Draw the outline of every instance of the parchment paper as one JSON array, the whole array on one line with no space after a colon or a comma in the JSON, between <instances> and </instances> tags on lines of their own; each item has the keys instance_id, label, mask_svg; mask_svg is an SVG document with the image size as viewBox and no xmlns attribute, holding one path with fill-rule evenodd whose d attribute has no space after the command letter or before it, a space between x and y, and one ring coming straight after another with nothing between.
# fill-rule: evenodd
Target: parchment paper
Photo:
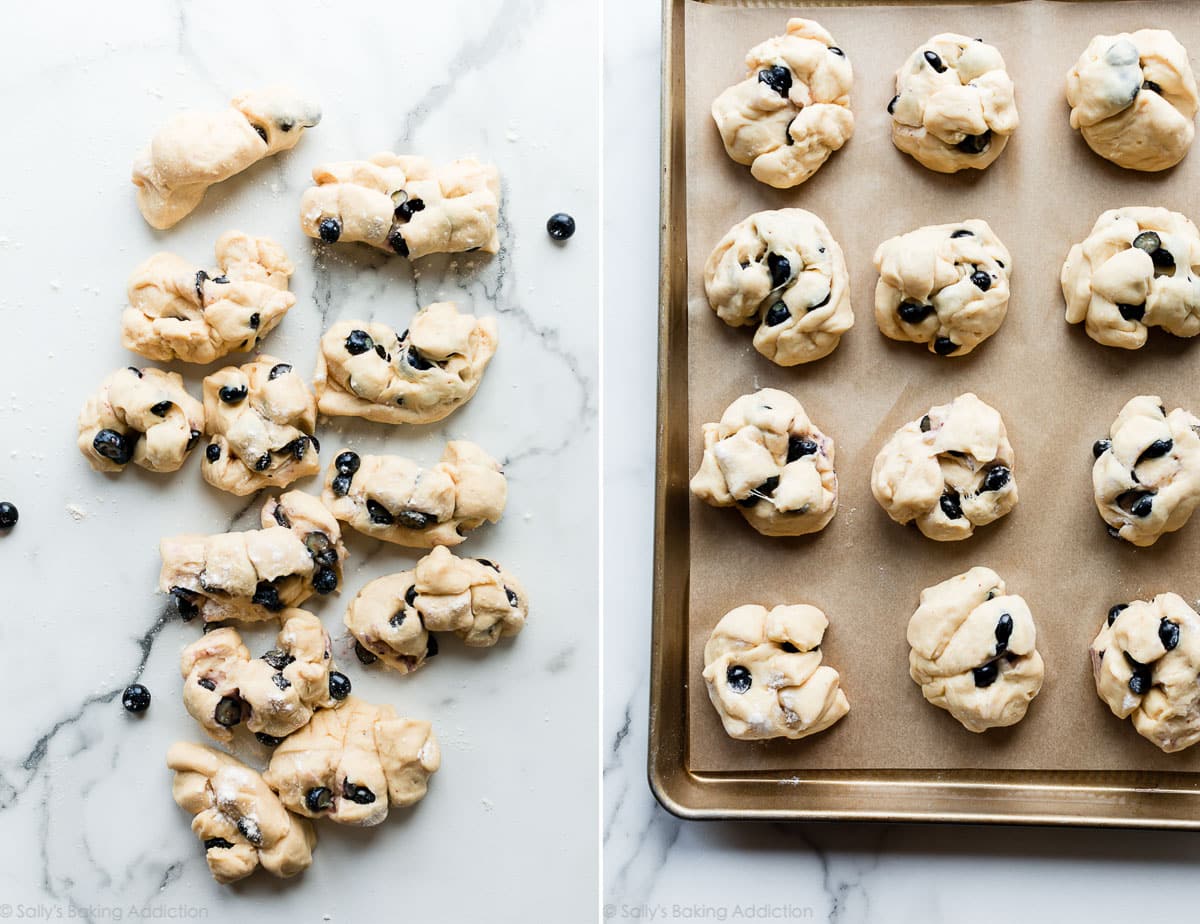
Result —
<instances>
[{"instance_id":1,"label":"parchment paper","mask_svg":"<svg viewBox=\"0 0 1200 924\"><path fill-rule=\"evenodd\" d=\"M762 538L736 512L691 501L689 767L693 770L880 768L1200 769L1200 747L1166 756L1109 712L1094 691L1087 650L1110 605L1172 589L1194 602L1199 594L1200 517L1143 551L1109 537L1091 499L1091 447L1130 396L1149 393L1200 414L1199 345L1152 330L1148 347L1132 352L1102 347L1065 321L1058 271L1070 246L1086 236L1100 211L1130 204L1162 205L1200 220L1200 149L1164 175L1126 172L1093 155L1069 124L1063 77L1094 34L1169 27L1195 57L1200 51L1200 15L1190 2L1075 3L1028 1L993 6L751 9L691 3L686 22L687 215L689 294L690 455L693 472L701 456L700 429L739 395L772 386L795 394L817 424L836 441L841 506L830 526L816 536L788 539ZM709 308L703 293L702 265L727 228L756 210L803 207L822 217L846 252L856 324L829 358L791 369L778 368L752 349L750 328L730 329ZM1046 683L1021 724L977 736L925 701L909 677L905 629L923 588L979 563L994 568L1031 606L1046 667ZM811 180L790 191L772 190L727 157L708 109L718 92L744 76L744 53L757 42L782 32L790 15L811 17L829 29L854 66L855 135ZM811 602L830 616L824 656L841 673L852 711L835 728L800 742L741 743L725 736L701 680L703 645L718 619L737 604ZM937 543L891 521L869 493L873 457L895 428L968 390L1000 410L1015 448L1020 502L1011 514L961 542ZM873 319L874 249L885 238L920 226L974 217L986 219L1012 252L1014 267L1009 315L999 332L964 359L945 361L917 345L884 339ZM893 147L886 112L896 67L929 36L946 31L981 37L1000 48L1015 82L1021 125L998 161L983 173L933 174Z\"/></svg>"}]
</instances>

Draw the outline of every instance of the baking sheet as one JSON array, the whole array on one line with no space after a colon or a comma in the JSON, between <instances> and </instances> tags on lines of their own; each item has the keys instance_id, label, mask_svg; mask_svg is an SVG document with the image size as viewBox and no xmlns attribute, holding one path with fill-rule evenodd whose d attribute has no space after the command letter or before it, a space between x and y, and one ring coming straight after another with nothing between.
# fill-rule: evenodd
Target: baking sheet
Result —
<instances>
[{"instance_id":1,"label":"baking sheet","mask_svg":"<svg viewBox=\"0 0 1200 924\"><path fill-rule=\"evenodd\" d=\"M1032 0L992 6L750 9L692 2L686 6L686 87L689 410L689 456L693 472L701 457L700 430L738 396L768 386L791 391L836 444L841 506L831 525L815 536L776 540L757 535L736 511L690 502L688 766L693 772L810 769L1200 770L1200 748L1165 756L1109 712L1093 691L1087 649L1110 605L1171 589L1195 601L1200 587L1194 564L1200 548L1200 519L1145 550L1109 538L1091 500L1091 447L1130 396L1148 393L1200 413L1196 360L1200 344L1155 332L1141 351L1105 349L1065 322L1057 274L1070 245L1084 237L1102 210L1132 204L1162 205L1197 218L1200 152L1164 175L1125 172L1093 155L1069 125L1063 77L1093 34L1169 27L1194 54L1200 47L1196 5L1172 0L1155 3L1061 3ZM708 308L701 271L711 248L730 226L756 210L791 206L809 209L824 219L847 255L856 323L830 358L792 369L778 368L753 350L750 329L729 328ZM927 703L908 676L905 629L922 588L977 564L993 567L1032 606L1047 681L1023 723L976 736ZM812 179L793 190L772 190L726 156L708 111L713 97L744 75L743 59L750 46L781 31L792 14L813 18L829 29L855 68L855 135ZM812 602L827 612L826 661L840 671L852 712L830 731L799 741L739 742L725 736L700 677L704 641L719 618L735 605ZM891 521L870 494L869 473L876 451L897 427L967 390L1001 410L1015 449L1020 502L1012 513L961 543L937 543ZM880 335L873 318L874 249L883 239L916 227L974 217L986 219L1012 252L1014 267L1009 315L998 333L967 357L950 362ZM891 145L887 107L896 67L925 39L944 30L982 37L1001 49L1015 83L1021 126L998 161L985 172L944 176L927 171Z\"/></svg>"}]
</instances>

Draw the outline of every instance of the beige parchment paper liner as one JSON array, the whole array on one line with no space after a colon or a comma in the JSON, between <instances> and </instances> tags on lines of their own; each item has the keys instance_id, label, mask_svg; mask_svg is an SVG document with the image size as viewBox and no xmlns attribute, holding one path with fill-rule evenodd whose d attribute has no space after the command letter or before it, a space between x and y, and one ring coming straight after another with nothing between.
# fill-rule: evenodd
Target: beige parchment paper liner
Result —
<instances>
[{"instance_id":1,"label":"beige parchment paper liner","mask_svg":"<svg viewBox=\"0 0 1200 924\"><path fill-rule=\"evenodd\" d=\"M1144 551L1109 538L1091 500L1091 448L1129 397L1147 392L1200 414L1200 338L1186 342L1155 331L1142 351L1105 349L1065 323L1058 279L1061 261L1103 210L1131 204L1164 205L1200 222L1200 149L1164 175L1125 172L1093 155L1068 123L1063 77L1094 34L1169 27L1190 51L1194 68L1200 49L1200 18L1189 2L1085 3L1029 1L988 6L750 9L691 2L687 11L686 92L690 459L693 472L700 458L700 430L738 396L768 386L790 391L836 444L841 506L831 525L817 536L783 540L760 537L734 511L691 502L688 766L698 771L804 768L1028 768L1074 770L1200 770L1200 748L1165 756L1108 711L1095 694L1086 650L1110 605L1172 589L1193 602L1200 596L1200 518ZM847 254L856 324L829 358L793 369L778 368L753 350L750 330L724 326L704 301L702 267L713 245L732 224L754 211L792 206L812 210L824 220ZM1022 724L976 736L924 701L908 674L905 629L922 588L978 564L992 566L1033 609L1047 681ZM726 156L708 110L717 93L743 76L745 52L757 42L782 32L789 15L812 17L829 29L854 66L855 135L813 178L793 191L771 190ZM825 660L841 672L852 712L831 730L799 742L742 743L725 737L700 677L703 645L714 624L729 608L748 603L813 603L829 615ZM960 543L936 543L890 521L870 493L869 474L876 451L897 427L967 390L1001 410L1015 448L1020 501L1013 513ZM874 250L883 239L919 226L975 217L988 221L1013 254L1012 300L1002 329L967 358L945 362L919 346L885 340L873 322ZM886 106L893 93L893 73L911 51L938 31L979 36L1000 48L1016 85L1021 124L1000 159L983 174L935 175L892 147Z\"/></svg>"}]
</instances>

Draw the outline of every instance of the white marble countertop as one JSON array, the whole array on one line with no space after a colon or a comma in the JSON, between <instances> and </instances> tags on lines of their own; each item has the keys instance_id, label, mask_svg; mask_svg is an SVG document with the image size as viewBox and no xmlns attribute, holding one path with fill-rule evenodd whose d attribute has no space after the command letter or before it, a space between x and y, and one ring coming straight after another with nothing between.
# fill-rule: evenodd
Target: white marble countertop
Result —
<instances>
[{"instance_id":1,"label":"white marble countertop","mask_svg":"<svg viewBox=\"0 0 1200 924\"><path fill-rule=\"evenodd\" d=\"M248 3L139 0L120 4L30 4L6 18L4 190L0 197L0 311L4 332L0 379L0 496L19 505L21 523L0 541L4 618L0 622L8 710L0 751L0 919L178 920L349 921L587 921L597 908L596 619L597 294L598 276L597 12L593 5L491 0ZM532 598L530 623L520 638L480 653L448 639L438 659L408 678L357 663L340 622L344 606L368 579L410 567L417 555L352 535L343 595L309 602L335 638L335 657L363 697L433 721L444 761L425 801L368 830L321 823L314 865L299 879L284 884L261 872L229 889L212 882L188 816L172 802L164 751L176 738L205 739L180 702L179 651L200 629L167 617L157 586L160 536L254 527L259 506L209 488L199 477L199 452L175 475L94 474L75 448L75 420L83 400L110 371L141 360L121 348L118 326L129 272L153 252L166 249L208 267L217 235L232 227L277 238L295 261L297 305L265 343L270 353L311 371L320 332L333 319L376 316L402 328L418 306L444 298L499 318L500 348L474 401L439 425L395 428L364 423L320 425L326 463L341 443L436 461L446 438L473 439L505 463L510 499L503 522L477 532L461 550L499 560L522 579ZM416 266L354 245L326 249L303 236L297 221L299 196L315 163L364 157L381 150L421 153L442 160L473 153L498 164L504 179L501 253L493 258L429 258ZM133 153L178 108L223 108L234 93L282 79L320 100L325 118L295 148L210 191L200 208L170 232L155 233L140 219L129 174ZM137 677L153 691L154 705L140 718L121 709L120 690ZM563 247L548 240L544 220L559 209L574 213L579 233ZM178 365L195 395L201 374Z\"/></svg>"},{"instance_id":2,"label":"white marble countertop","mask_svg":"<svg viewBox=\"0 0 1200 924\"><path fill-rule=\"evenodd\" d=\"M1023 921L1114 920L1149 914L1157 919L1194 916L1194 877L1200 870L1200 834L1139 831L844 824L784 825L682 822L656 804L646 781L656 385L660 32L661 6L641 0L609 0L606 11L605 115L604 516L605 603L604 656L604 917L616 921L827 920L831 922L958 922L966 919L1019 916Z\"/></svg>"}]
</instances>

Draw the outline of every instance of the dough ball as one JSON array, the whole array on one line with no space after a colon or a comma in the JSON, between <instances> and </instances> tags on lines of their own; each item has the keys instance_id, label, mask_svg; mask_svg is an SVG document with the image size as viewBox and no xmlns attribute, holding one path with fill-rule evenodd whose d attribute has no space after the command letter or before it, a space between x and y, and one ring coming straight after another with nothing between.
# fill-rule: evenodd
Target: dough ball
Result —
<instances>
[{"instance_id":1,"label":"dough ball","mask_svg":"<svg viewBox=\"0 0 1200 924\"><path fill-rule=\"evenodd\" d=\"M962 540L972 535L977 526L988 524L1008 513L1018 502L1014 465L1015 457L1000 413L969 392L949 404L933 407L922 418L907 423L894 434L878 453L873 466L871 484L873 495L893 520L904 525L913 521L925 536L940 541Z\"/></svg>"},{"instance_id":2,"label":"dough ball","mask_svg":"<svg viewBox=\"0 0 1200 924\"><path fill-rule=\"evenodd\" d=\"M988 567L977 567L924 590L906 631L910 650L910 674L927 701L951 713L966 729L977 733L1018 723L1040 690L1044 674L1043 661L1035 646L1036 630L1029 608L1021 596L1007 593L1003 580Z\"/></svg>"},{"instance_id":3,"label":"dough ball","mask_svg":"<svg viewBox=\"0 0 1200 924\"><path fill-rule=\"evenodd\" d=\"M829 622L822 611L810 605L780 605L770 610L758 605L744 605L729 612L717 623L704 649L704 677L712 704L719 714L727 734L736 739L749 740L784 737L796 740L825 730L849 713L849 705L836 670L822 663L821 642Z\"/></svg>"},{"instance_id":4,"label":"dough ball","mask_svg":"<svg viewBox=\"0 0 1200 924\"><path fill-rule=\"evenodd\" d=\"M716 246L705 265L704 276L707 299L720 318L731 326L757 325L753 343L758 352L779 366L792 366L821 359L837 347L843 334L851 328L854 320L844 254L822 220L801 208L756 212L731 228Z\"/></svg>"},{"instance_id":5,"label":"dough ball","mask_svg":"<svg viewBox=\"0 0 1200 924\"><path fill-rule=\"evenodd\" d=\"M895 95L887 107L892 119L893 144L930 170L949 174L970 168L983 170L998 158L1019 123L1013 84L999 50L984 41L946 32L935 36L912 53L895 75Z\"/></svg>"},{"instance_id":6,"label":"dough ball","mask_svg":"<svg viewBox=\"0 0 1200 924\"><path fill-rule=\"evenodd\" d=\"M751 49L746 58L747 78L725 90L713 103L712 114L731 160L749 166L754 179L776 188L791 188L804 182L817 171L833 151L840 149L853 134L854 118L849 106L853 72L848 58L826 30L811 20L796 18L788 20L786 34L769 39Z\"/></svg>"},{"instance_id":7,"label":"dough ball","mask_svg":"<svg viewBox=\"0 0 1200 924\"><path fill-rule=\"evenodd\" d=\"M1194 121L1198 106L1197 87L1186 50L1168 30L1144 29L1131 33L1095 36L1066 77L1066 96L1071 108L1070 127L1080 130L1089 147L1100 156L1124 168L1145 171L1161 171L1181 162L1194 138Z\"/></svg>"},{"instance_id":8,"label":"dough ball","mask_svg":"<svg viewBox=\"0 0 1200 924\"><path fill-rule=\"evenodd\" d=\"M1007 313L1012 257L985 221L975 219L951 224L924 227L886 240L875 252L874 263L880 275L875 292L875 318L882 333L892 339L927 344L929 351L942 356L964 356L999 329Z\"/></svg>"},{"instance_id":9,"label":"dough ball","mask_svg":"<svg viewBox=\"0 0 1200 924\"><path fill-rule=\"evenodd\" d=\"M835 444L813 424L798 401L789 394L775 389L766 389L739 398L728 407L719 422L703 425L704 452L700 466L690 483L692 494L710 505L720 507L736 506L751 526L766 536L794 536L820 531L830 522L837 510L838 483L834 468Z\"/></svg>"}]
</instances>

